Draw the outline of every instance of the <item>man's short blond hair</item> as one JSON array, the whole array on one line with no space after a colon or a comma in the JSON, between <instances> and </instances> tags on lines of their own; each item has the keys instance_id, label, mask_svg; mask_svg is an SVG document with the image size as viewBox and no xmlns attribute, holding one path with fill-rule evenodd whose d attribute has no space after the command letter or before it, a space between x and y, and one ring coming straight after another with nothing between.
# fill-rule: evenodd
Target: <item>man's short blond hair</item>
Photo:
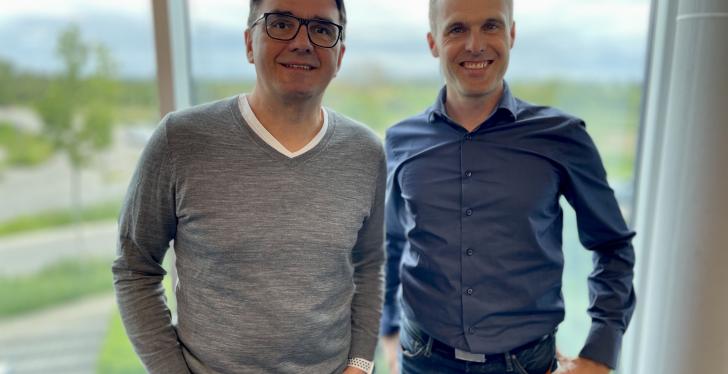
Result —
<instances>
[{"instance_id":1,"label":"man's short blond hair","mask_svg":"<svg viewBox=\"0 0 728 374\"><path fill-rule=\"evenodd\" d=\"M434 34L436 30L436 19L437 13L436 9L438 0L430 0L429 5L429 13L430 31ZM513 0L505 0L509 13L509 20L512 24L513 20L513 16L514 10Z\"/></svg>"}]
</instances>

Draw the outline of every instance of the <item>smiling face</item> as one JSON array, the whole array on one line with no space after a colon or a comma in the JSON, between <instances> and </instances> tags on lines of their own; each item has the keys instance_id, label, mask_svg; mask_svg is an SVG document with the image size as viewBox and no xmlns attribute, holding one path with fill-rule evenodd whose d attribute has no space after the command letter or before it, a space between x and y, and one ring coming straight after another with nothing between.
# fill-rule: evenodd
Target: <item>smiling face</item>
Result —
<instances>
[{"instance_id":1,"label":"smiling face","mask_svg":"<svg viewBox=\"0 0 728 374\"><path fill-rule=\"evenodd\" d=\"M261 21L245 32L246 50L248 60L255 65L257 76L254 93L262 98L287 101L312 99L320 101L327 86L337 73L340 66L345 49L342 41L332 48L324 48L313 45L308 38L306 26L302 26L295 38L289 41L274 40L265 31L265 22ZM339 13L335 0L264 0L260 5L260 14L271 12L283 13L306 19L315 19L324 20L340 24Z\"/></svg>"},{"instance_id":2,"label":"smiling face","mask_svg":"<svg viewBox=\"0 0 728 374\"><path fill-rule=\"evenodd\" d=\"M428 41L432 55L440 59L441 69L446 79L448 100L454 100L470 98L487 98L500 95L503 90L503 79L509 63L509 53L515 38L515 25L512 21L511 9L506 0L439 0L432 4L433 10L432 29L428 36Z\"/></svg>"}]
</instances>

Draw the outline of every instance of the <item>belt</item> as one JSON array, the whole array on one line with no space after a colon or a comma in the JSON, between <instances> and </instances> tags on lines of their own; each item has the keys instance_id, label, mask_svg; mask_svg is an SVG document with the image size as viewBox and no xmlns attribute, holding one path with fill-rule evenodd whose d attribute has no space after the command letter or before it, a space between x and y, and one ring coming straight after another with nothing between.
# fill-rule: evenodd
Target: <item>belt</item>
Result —
<instances>
[{"instance_id":1,"label":"belt","mask_svg":"<svg viewBox=\"0 0 728 374\"><path fill-rule=\"evenodd\" d=\"M549 333L537 339L517 347L506 352L494 354L482 354L466 352L452 347L436 339L432 338L432 351L449 358L467 361L478 362L494 361L497 360L505 361L508 355L516 355L525 350L535 347L553 336L553 333Z\"/></svg>"}]
</instances>

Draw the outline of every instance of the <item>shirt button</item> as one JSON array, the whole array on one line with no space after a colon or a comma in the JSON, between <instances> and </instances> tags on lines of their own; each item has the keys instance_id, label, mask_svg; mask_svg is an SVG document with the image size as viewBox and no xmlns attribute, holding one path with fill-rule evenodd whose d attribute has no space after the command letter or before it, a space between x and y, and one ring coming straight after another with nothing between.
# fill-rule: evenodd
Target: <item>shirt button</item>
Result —
<instances>
[{"instance_id":1,"label":"shirt button","mask_svg":"<svg viewBox=\"0 0 728 374\"><path fill-rule=\"evenodd\" d=\"M468 295L472 295L474 291L473 290L472 288L468 288L466 291L466 292Z\"/></svg>"},{"instance_id":2,"label":"shirt button","mask_svg":"<svg viewBox=\"0 0 728 374\"><path fill-rule=\"evenodd\" d=\"M469 327L468 330L468 334L472 334L471 335L475 333L475 329L473 327Z\"/></svg>"},{"instance_id":3,"label":"shirt button","mask_svg":"<svg viewBox=\"0 0 728 374\"><path fill-rule=\"evenodd\" d=\"M474 252L473 249L469 248L466 250L466 254L469 256L472 256Z\"/></svg>"},{"instance_id":4,"label":"shirt button","mask_svg":"<svg viewBox=\"0 0 728 374\"><path fill-rule=\"evenodd\" d=\"M466 215L468 216L472 216L473 212L472 209L467 209L465 212Z\"/></svg>"},{"instance_id":5,"label":"shirt button","mask_svg":"<svg viewBox=\"0 0 728 374\"><path fill-rule=\"evenodd\" d=\"M466 177L470 177L472 176L472 172L470 171L466 171L465 174Z\"/></svg>"},{"instance_id":6,"label":"shirt button","mask_svg":"<svg viewBox=\"0 0 728 374\"><path fill-rule=\"evenodd\" d=\"M468 134L466 136L465 134L465 139L468 140L472 140L472 135Z\"/></svg>"}]
</instances>

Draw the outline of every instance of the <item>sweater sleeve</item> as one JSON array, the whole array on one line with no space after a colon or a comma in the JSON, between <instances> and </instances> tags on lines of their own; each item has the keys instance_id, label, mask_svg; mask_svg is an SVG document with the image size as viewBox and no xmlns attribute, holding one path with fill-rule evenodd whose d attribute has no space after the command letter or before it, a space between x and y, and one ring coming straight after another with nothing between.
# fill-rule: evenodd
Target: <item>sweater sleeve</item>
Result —
<instances>
[{"instance_id":1,"label":"sweater sleeve","mask_svg":"<svg viewBox=\"0 0 728 374\"><path fill-rule=\"evenodd\" d=\"M161 266L170 241L175 238L176 228L174 171L167 139L166 123L169 117L166 117L148 142L132 179L119 219L119 239L116 258L112 267L116 297L125 329L136 352L149 373L189 373L164 294L162 281L167 272Z\"/></svg>"},{"instance_id":2,"label":"sweater sleeve","mask_svg":"<svg viewBox=\"0 0 728 374\"><path fill-rule=\"evenodd\" d=\"M387 162L387 170L385 206L385 227L386 271L383 313L380 326L380 334L385 337L399 332L401 317L401 312L397 296L400 288L400 264L406 241L405 229L402 222L403 202L397 180L396 172L397 166L396 158L393 151L392 138L388 133L385 143Z\"/></svg>"},{"instance_id":3,"label":"sweater sleeve","mask_svg":"<svg viewBox=\"0 0 728 374\"><path fill-rule=\"evenodd\" d=\"M383 274L382 267L384 259L383 242L384 196L386 172L383 153L380 158L376 186L370 213L359 231L357 241L353 249L352 258L354 269L354 275L355 291L351 305L351 319L352 329L351 346L349 354L349 358L361 358L372 362L377 342L379 321L381 316Z\"/></svg>"}]
</instances>

